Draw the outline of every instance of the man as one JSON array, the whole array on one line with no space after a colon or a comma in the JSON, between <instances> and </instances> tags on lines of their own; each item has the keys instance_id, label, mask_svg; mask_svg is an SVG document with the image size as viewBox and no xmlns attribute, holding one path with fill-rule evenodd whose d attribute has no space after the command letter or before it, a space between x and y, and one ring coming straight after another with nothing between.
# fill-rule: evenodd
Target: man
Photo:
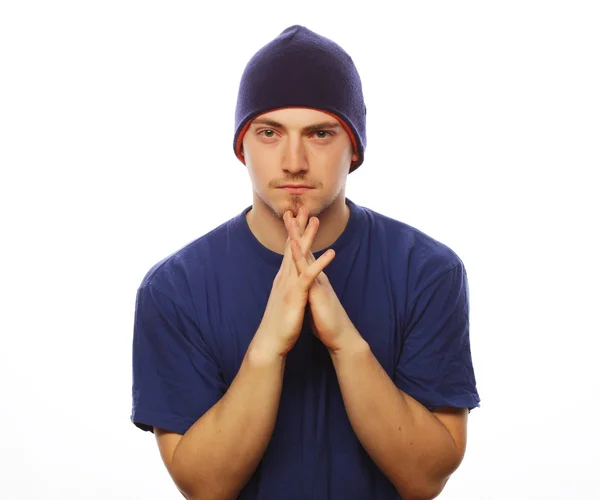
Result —
<instances>
[{"instance_id":1,"label":"man","mask_svg":"<svg viewBox=\"0 0 600 500\"><path fill-rule=\"evenodd\" d=\"M359 75L350 57L337 44L301 26L292 26L255 54L242 75L236 112L235 153L248 169L253 188L253 204L237 216L155 265L143 280L137 295L133 351L133 423L155 433L162 458L179 491L189 499L429 499L438 495L465 455L467 412L479 404L470 352L468 283L463 263L451 249L412 227L355 204L345 197L346 177L363 163L366 113Z\"/></svg>"}]
</instances>

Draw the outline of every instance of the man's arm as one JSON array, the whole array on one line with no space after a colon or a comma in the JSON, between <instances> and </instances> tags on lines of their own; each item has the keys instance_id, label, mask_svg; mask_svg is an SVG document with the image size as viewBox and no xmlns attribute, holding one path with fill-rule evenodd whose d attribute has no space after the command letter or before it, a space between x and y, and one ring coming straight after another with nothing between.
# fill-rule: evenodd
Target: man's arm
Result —
<instances>
[{"instance_id":1,"label":"man's arm","mask_svg":"<svg viewBox=\"0 0 600 500\"><path fill-rule=\"evenodd\" d=\"M410 396L397 388L375 357L358 331L355 329L344 334L347 340L344 346L331 354L349 419L356 435L367 452L379 468L390 480L405 500L432 499L439 495L451 474L457 469L463 459L466 447L466 431L467 409L443 410L434 414Z\"/></svg>"},{"instance_id":2,"label":"man's arm","mask_svg":"<svg viewBox=\"0 0 600 500\"><path fill-rule=\"evenodd\" d=\"M255 471L266 449L274 428L281 393L285 362L285 358L260 343L258 334L250 345L237 375L223 397L182 435L154 428L162 458L174 482L185 498L193 500L232 499L236 497Z\"/></svg>"}]
</instances>

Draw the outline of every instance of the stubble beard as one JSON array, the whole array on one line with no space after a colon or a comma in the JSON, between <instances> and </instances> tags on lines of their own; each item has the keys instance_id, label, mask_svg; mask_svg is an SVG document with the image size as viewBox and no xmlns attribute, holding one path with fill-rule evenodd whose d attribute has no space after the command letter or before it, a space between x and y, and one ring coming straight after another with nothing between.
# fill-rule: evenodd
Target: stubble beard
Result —
<instances>
[{"instance_id":1,"label":"stubble beard","mask_svg":"<svg viewBox=\"0 0 600 500\"><path fill-rule=\"evenodd\" d=\"M279 219L283 224L283 216L286 211L291 210L294 217L298 217L299 210L302 206L306 206L307 204L304 197L301 195L291 195L290 200L286 207L279 211L276 206L275 206L259 194L259 197L265 205L270 211L274 218ZM342 192L341 187L336 194L332 198L320 201L319 205L315 208L309 208L309 215L306 221L309 221L311 217L316 217L320 219L322 214L328 210L339 198Z\"/></svg>"}]
</instances>

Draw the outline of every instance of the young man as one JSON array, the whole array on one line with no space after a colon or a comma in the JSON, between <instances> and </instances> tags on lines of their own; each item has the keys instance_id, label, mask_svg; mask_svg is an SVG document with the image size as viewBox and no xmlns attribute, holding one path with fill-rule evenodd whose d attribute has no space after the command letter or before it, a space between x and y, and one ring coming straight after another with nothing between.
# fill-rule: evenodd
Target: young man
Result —
<instances>
[{"instance_id":1,"label":"young man","mask_svg":"<svg viewBox=\"0 0 600 500\"><path fill-rule=\"evenodd\" d=\"M155 433L162 458L179 491L189 499L427 499L437 497L465 454L468 411L479 404L470 352L468 283L463 263L451 249L412 227L355 204L345 197L346 178L364 162L366 112L359 75L350 57L337 44L301 26L292 26L254 55L242 76L236 112L235 153L248 169L253 189L253 204L238 215L154 266L143 280L137 295L133 351L133 423Z\"/></svg>"}]
</instances>

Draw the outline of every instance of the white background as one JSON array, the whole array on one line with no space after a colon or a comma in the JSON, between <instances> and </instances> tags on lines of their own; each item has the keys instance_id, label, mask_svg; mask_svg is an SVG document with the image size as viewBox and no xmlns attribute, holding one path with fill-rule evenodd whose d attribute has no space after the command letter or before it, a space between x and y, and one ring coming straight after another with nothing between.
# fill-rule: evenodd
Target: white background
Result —
<instances>
[{"instance_id":1,"label":"white background","mask_svg":"<svg viewBox=\"0 0 600 500\"><path fill-rule=\"evenodd\" d=\"M301 24L336 41L350 53L361 73L368 110L366 163L348 177L347 196L355 202L412 225L452 247L464 261L470 278L472 350L482 406L471 413L467 456L439 499L598 499L600 380L598 361L599 310L598 177L600 170L600 21L598 2L562 1L380 2L170 2L114 1L2 2L0 9L1 320L0 369L0 499L181 499L161 461L154 438L131 424L131 345L135 291L145 273L155 262L237 214L251 204L251 185L245 169L232 153L233 117L238 83L245 64L256 51L290 25Z\"/></svg>"}]
</instances>

